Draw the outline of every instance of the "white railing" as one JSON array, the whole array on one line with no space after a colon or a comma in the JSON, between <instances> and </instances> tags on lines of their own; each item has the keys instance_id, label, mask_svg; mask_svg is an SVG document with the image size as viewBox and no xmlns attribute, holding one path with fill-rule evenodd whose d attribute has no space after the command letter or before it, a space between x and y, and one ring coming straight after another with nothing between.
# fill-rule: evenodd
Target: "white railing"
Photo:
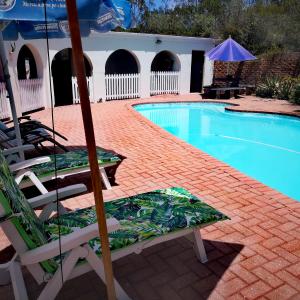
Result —
<instances>
[{"instance_id":1,"label":"white railing","mask_svg":"<svg viewBox=\"0 0 300 300\"><path fill-rule=\"evenodd\" d=\"M167 94L178 94L179 92L179 72L174 71L172 72L165 72L161 71L163 72L151 72L150 83L150 95Z\"/></svg>"},{"instance_id":2,"label":"white railing","mask_svg":"<svg viewBox=\"0 0 300 300\"><path fill-rule=\"evenodd\" d=\"M44 99L42 91L43 81L43 79L29 79L25 80L19 80L19 89L20 97L22 112L26 112L31 111L45 107L43 99L44 101Z\"/></svg>"},{"instance_id":3,"label":"white railing","mask_svg":"<svg viewBox=\"0 0 300 300\"><path fill-rule=\"evenodd\" d=\"M77 81L77 77L72 77L72 88L73 100L73 104L77 104L80 103L80 99L78 86ZM94 102L94 90L93 81L93 77L86 77L88 88L89 95L90 101L90 102Z\"/></svg>"},{"instance_id":4,"label":"white railing","mask_svg":"<svg viewBox=\"0 0 300 300\"><path fill-rule=\"evenodd\" d=\"M105 84L106 96L106 100L117 99L123 99L136 98L140 97L140 75L138 74L114 74L112 75L105 75Z\"/></svg>"},{"instance_id":5,"label":"white railing","mask_svg":"<svg viewBox=\"0 0 300 300\"><path fill-rule=\"evenodd\" d=\"M11 114L9 102L9 100L7 96L7 92L6 87L4 82L0 82L0 119L10 118Z\"/></svg>"}]
</instances>

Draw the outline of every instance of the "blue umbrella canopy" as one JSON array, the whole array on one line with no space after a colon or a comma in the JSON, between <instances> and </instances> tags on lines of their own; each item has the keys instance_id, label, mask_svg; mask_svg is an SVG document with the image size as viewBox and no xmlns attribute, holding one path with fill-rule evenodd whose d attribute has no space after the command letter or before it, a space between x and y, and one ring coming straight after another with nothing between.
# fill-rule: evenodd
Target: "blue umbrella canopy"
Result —
<instances>
[{"instance_id":1,"label":"blue umbrella canopy","mask_svg":"<svg viewBox=\"0 0 300 300\"><path fill-rule=\"evenodd\" d=\"M228 62L237 62L241 61L254 60L258 58L254 57L251 53L230 37L229 38L214 48L209 51L206 55L210 60L214 60Z\"/></svg>"},{"instance_id":2,"label":"blue umbrella canopy","mask_svg":"<svg viewBox=\"0 0 300 300\"><path fill-rule=\"evenodd\" d=\"M46 31L48 38L62 38L69 37L69 27L67 19L66 1L56 0L43 0L45 1L23 0L21 1L15 0L0 1L0 20L10 22L3 32L3 36L5 40L13 40L17 38L17 32L25 39L41 39L46 38ZM91 31L106 32L119 26L128 29L131 25L131 10L130 3L126 0L77 0L78 15L79 19L81 36L88 36Z\"/></svg>"}]
</instances>

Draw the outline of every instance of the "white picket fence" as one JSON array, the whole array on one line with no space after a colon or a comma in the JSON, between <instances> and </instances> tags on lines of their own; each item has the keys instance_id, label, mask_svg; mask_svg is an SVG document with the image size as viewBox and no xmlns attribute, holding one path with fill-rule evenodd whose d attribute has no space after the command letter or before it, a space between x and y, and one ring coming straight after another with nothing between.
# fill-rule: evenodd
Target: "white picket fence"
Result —
<instances>
[{"instance_id":1,"label":"white picket fence","mask_svg":"<svg viewBox=\"0 0 300 300\"><path fill-rule=\"evenodd\" d=\"M4 82L0 82L0 119L10 118L11 114L9 102L9 100L7 96L7 92L6 87Z\"/></svg>"},{"instance_id":2,"label":"white picket fence","mask_svg":"<svg viewBox=\"0 0 300 300\"><path fill-rule=\"evenodd\" d=\"M44 107L43 97L42 90L42 79L32 79L28 80L19 80L18 84L19 86L19 90L21 105L22 113L35 110ZM11 113L9 101L5 84L4 82L0 82L0 119L11 118Z\"/></svg>"},{"instance_id":3,"label":"white picket fence","mask_svg":"<svg viewBox=\"0 0 300 300\"><path fill-rule=\"evenodd\" d=\"M20 97L22 112L24 113L30 111L31 111L44 107L44 100L42 92L43 80L44 79L32 79L28 80L19 80Z\"/></svg>"},{"instance_id":4,"label":"white picket fence","mask_svg":"<svg viewBox=\"0 0 300 300\"><path fill-rule=\"evenodd\" d=\"M72 77L72 88L73 100L73 104L77 104L80 103L80 99L78 86L77 81L77 77ZM94 102L94 92L93 77L86 77L88 88L89 95L90 101L90 102Z\"/></svg>"},{"instance_id":5,"label":"white picket fence","mask_svg":"<svg viewBox=\"0 0 300 300\"><path fill-rule=\"evenodd\" d=\"M151 72L150 83L150 95L169 94L178 94L179 92L179 72L174 71L170 72L166 72L162 71L163 72Z\"/></svg>"},{"instance_id":6,"label":"white picket fence","mask_svg":"<svg viewBox=\"0 0 300 300\"><path fill-rule=\"evenodd\" d=\"M106 96L106 100L117 99L123 99L136 98L140 97L140 76L137 72L136 74L121 74L105 75L105 84Z\"/></svg>"}]
</instances>

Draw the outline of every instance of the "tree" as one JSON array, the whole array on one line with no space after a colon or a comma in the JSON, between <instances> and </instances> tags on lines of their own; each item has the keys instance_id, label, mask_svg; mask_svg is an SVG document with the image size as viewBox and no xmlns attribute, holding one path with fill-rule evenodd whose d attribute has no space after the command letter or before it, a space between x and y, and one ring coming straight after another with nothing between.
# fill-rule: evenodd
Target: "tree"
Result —
<instances>
[{"instance_id":1,"label":"tree","mask_svg":"<svg viewBox=\"0 0 300 300\"><path fill-rule=\"evenodd\" d=\"M207 37L220 38L225 39L230 35L240 43L253 52L257 54L276 49L285 49L295 51L300 49L300 0L176 0L174 7L170 8L167 0L163 0L161 7L152 10L153 0L146 2L146 0L131 0L133 16L137 24L136 28L131 30L137 32Z\"/></svg>"}]
</instances>

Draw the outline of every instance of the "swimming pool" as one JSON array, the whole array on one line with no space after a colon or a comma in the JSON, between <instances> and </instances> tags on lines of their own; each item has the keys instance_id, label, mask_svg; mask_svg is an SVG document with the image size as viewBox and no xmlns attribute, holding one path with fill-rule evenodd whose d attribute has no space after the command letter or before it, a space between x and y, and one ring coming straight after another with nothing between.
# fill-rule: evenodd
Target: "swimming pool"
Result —
<instances>
[{"instance_id":1,"label":"swimming pool","mask_svg":"<svg viewBox=\"0 0 300 300\"><path fill-rule=\"evenodd\" d=\"M225 110L226 104L206 103L171 103L169 104L147 104L135 106L135 110L165 130L190 144L265 184L295 199L300 201L300 120L294 117L283 116L274 114L240 113Z\"/></svg>"}]
</instances>

